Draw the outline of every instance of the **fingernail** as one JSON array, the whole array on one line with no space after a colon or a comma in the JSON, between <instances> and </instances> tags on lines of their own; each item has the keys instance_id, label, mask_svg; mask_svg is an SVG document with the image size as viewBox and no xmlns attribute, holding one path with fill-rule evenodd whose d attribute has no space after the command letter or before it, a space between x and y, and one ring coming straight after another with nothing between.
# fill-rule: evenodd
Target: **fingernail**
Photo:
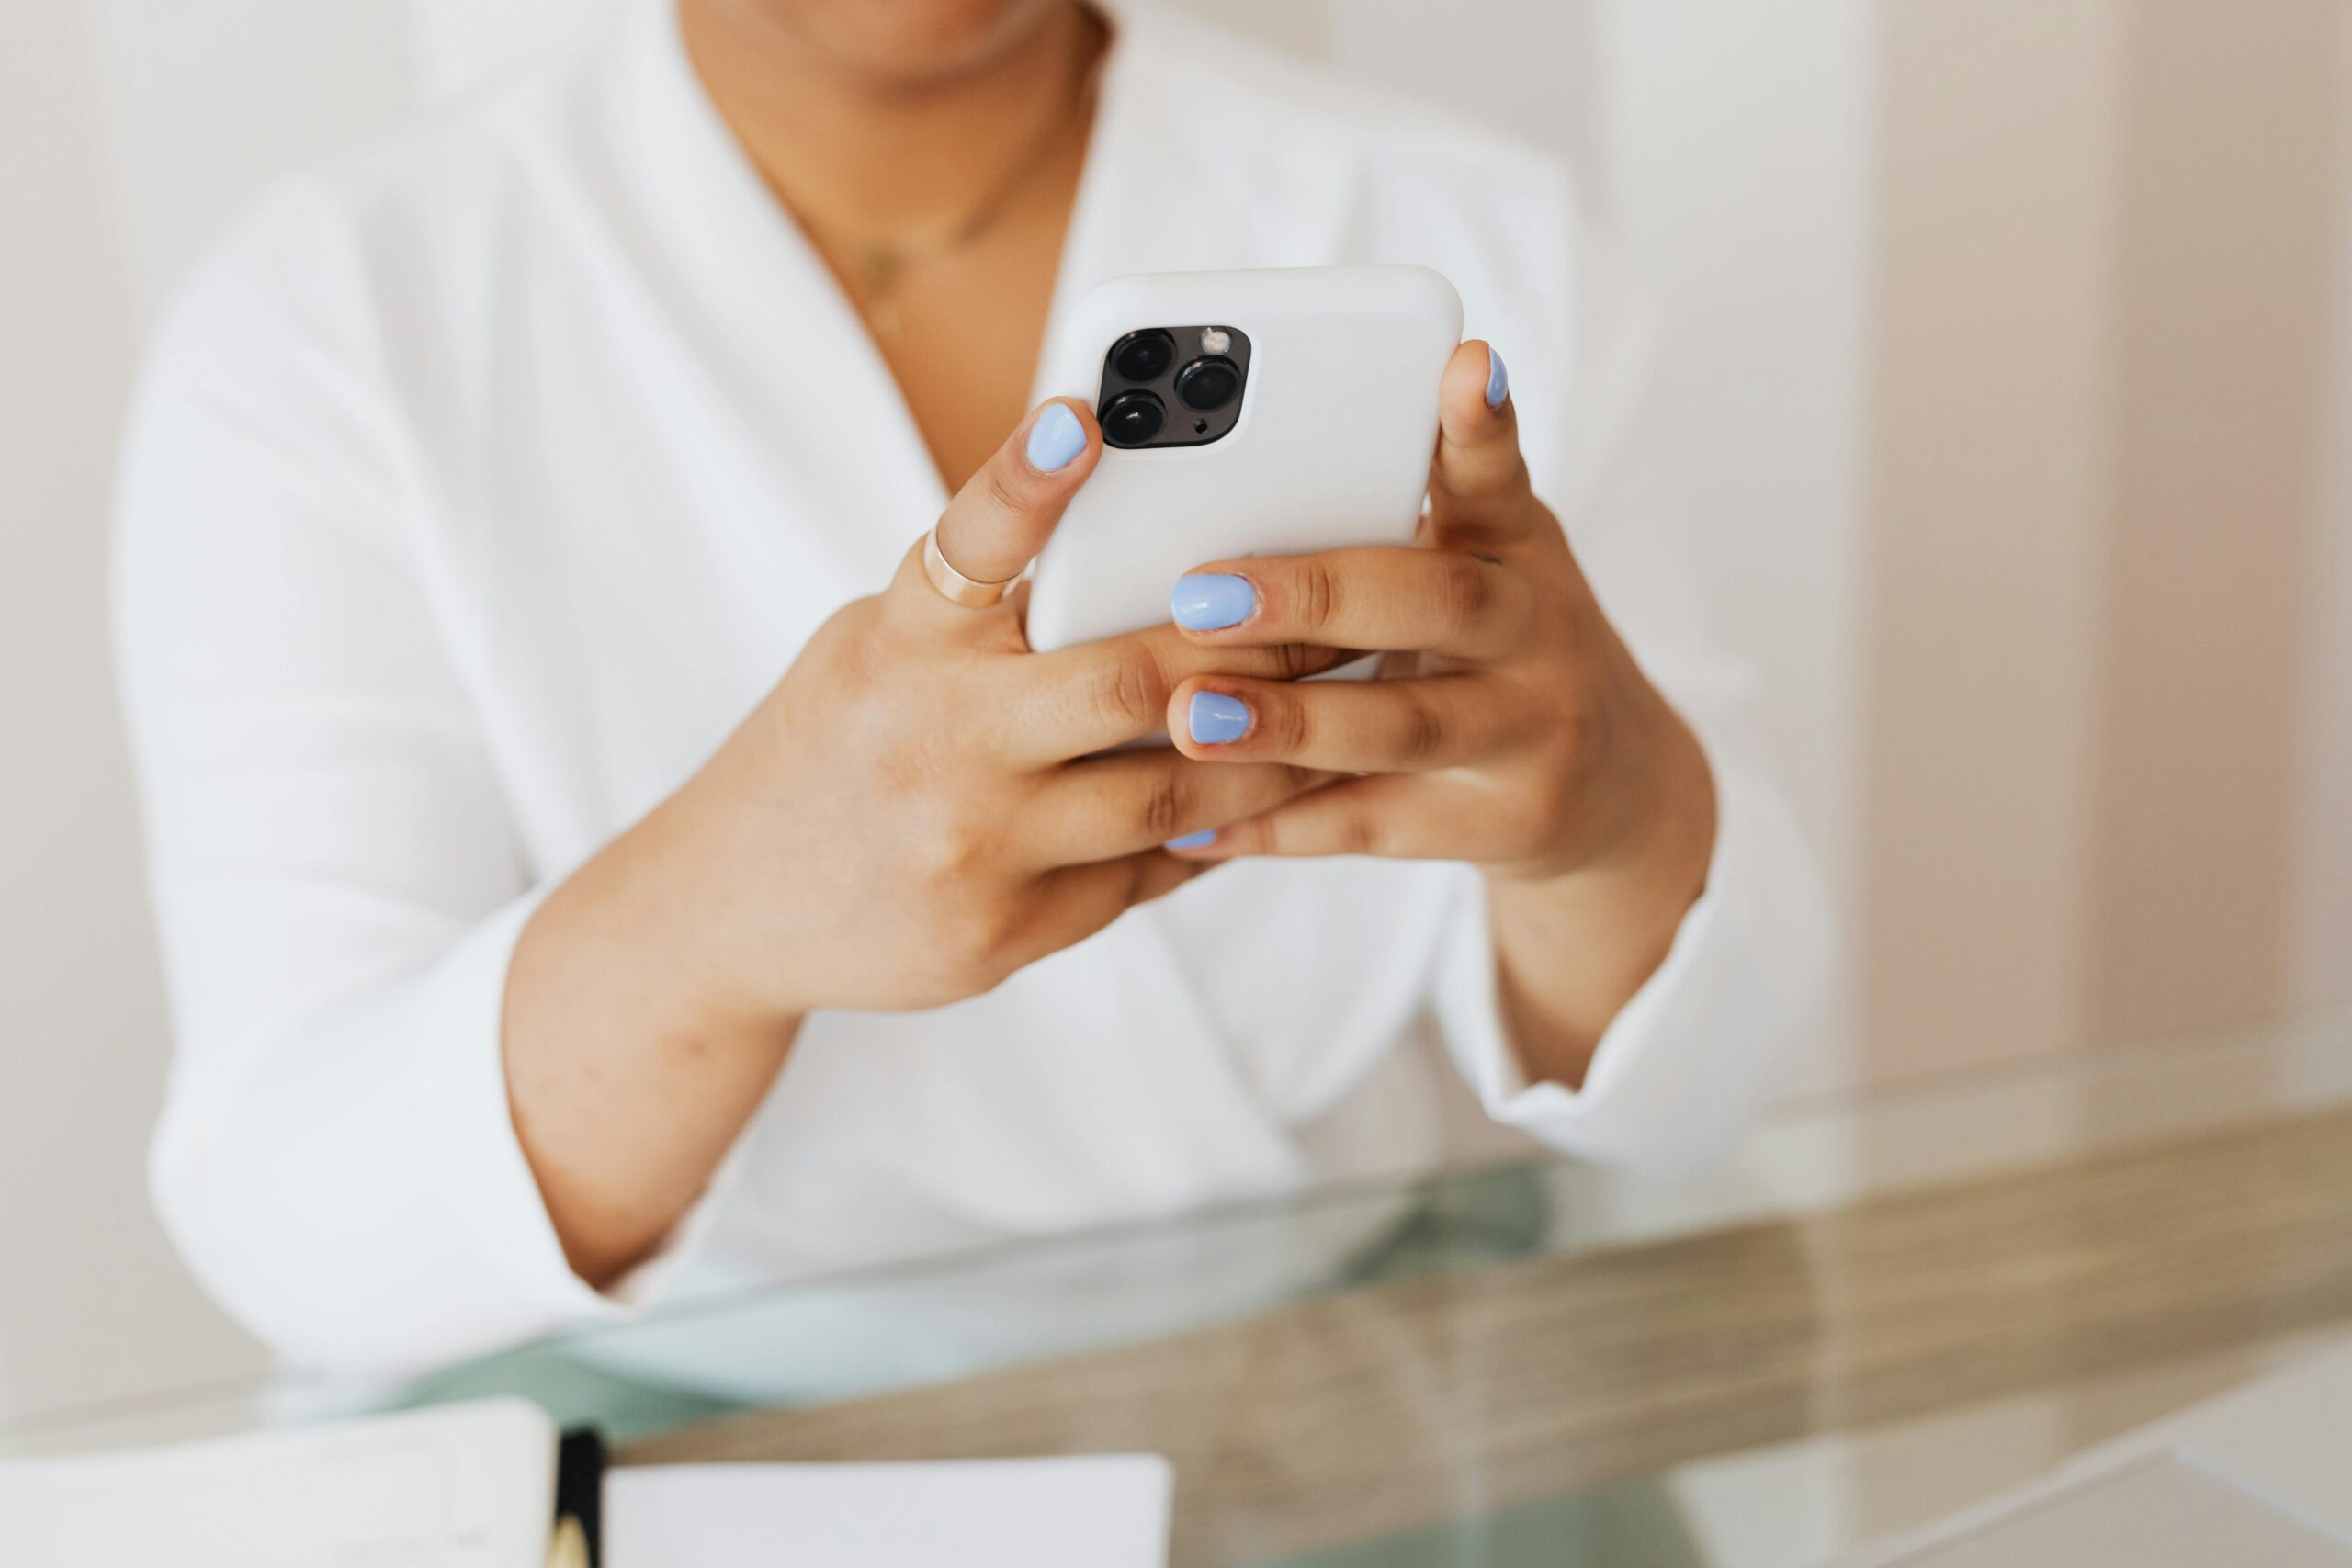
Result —
<instances>
[{"instance_id":1,"label":"fingernail","mask_svg":"<svg viewBox=\"0 0 2352 1568\"><path fill-rule=\"evenodd\" d=\"M1485 393L1485 402L1489 409L1498 409L1509 394L1509 377L1502 356L1489 344L1490 373Z\"/></svg>"},{"instance_id":2,"label":"fingernail","mask_svg":"<svg viewBox=\"0 0 2352 1568\"><path fill-rule=\"evenodd\" d=\"M1043 472L1057 472L1084 451L1087 439L1083 426L1066 404L1057 402L1049 404L1034 423L1026 443L1026 456L1031 464Z\"/></svg>"},{"instance_id":3,"label":"fingernail","mask_svg":"<svg viewBox=\"0 0 2352 1568\"><path fill-rule=\"evenodd\" d=\"M1202 848L1211 843L1216 839L1216 829L1208 829L1183 836L1166 841L1164 848L1178 851Z\"/></svg>"},{"instance_id":4,"label":"fingernail","mask_svg":"<svg viewBox=\"0 0 2352 1568\"><path fill-rule=\"evenodd\" d=\"M1194 574L1179 579L1170 594L1170 613L1177 625L1187 629L1204 630L1227 628L1242 623L1254 611L1255 590L1248 579L1232 574Z\"/></svg>"},{"instance_id":5,"label":"fingernail","mask_svg":"<svg viewBox=\"0 0 2352 1568\"><path fill-rule=\"evenodd\" d=\"M1188 722L1191 738L1200 744L1224 744L1240 739L1250 727L1250 714L1247 705L1239 699L1227 694L1205 691L1195 693L1191 701Z\"/></svg>"}]
</instances>

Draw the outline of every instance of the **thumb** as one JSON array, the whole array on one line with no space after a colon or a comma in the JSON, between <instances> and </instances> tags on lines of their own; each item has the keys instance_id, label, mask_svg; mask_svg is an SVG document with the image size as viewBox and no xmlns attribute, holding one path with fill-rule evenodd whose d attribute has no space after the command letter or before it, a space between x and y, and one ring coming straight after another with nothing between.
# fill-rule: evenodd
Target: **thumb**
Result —
<instances>
[{"instance_id":1,"label":"thumb","mask_svg":"<svg viewBox=\"0 0 2352 1568\"><path fill-rule=\"evenodd\" d=\"M1433 521L1442 536L1452 538L1523 530L1527 525L1530 479L1519 446L1514 404L1509 394L1509 374L1499 355L1483 341L1471 339L1458 346L1442 376L1440 398L1440 438L1430 482Z\"/></svg>"},{"instance_id":2,"label":"thumb","mask_svg":"<svg viewBox=\"0 0 2352 1568\"><path fill-rule=\"evenodd\" d=\"M979 582L1003 581L1018 576L1044 547L1068 504L1099 460L1102 442L1092 412L1074 400L1057 399L1039 406L963 485L935 524L934 537L942 557L958 574ZM937 615L946 624L985 622L989 614L952 604L933 588L920 568L920 544L892 586L893 596L904 599L909 612L926 618Z\"/></svg>"}]
</instances>

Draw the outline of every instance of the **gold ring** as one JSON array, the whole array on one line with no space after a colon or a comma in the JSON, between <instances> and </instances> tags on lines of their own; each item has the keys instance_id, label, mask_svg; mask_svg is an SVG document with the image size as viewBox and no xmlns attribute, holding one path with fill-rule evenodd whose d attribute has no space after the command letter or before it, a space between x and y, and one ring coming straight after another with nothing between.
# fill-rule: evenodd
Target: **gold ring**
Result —
<instances>
[{"instance_id":1,"label":"gold ring","mask_svg":"<svg viewBox=\"0 0 2352 1568\"><path fill-rule=\"evenodd\" d=\"M1017 571L1010 578L996 581L983 581L967 577L946 560L938 546L935 529L925 534L922 553L924 572L932 586L946 600L963 607L988 608L1000 603L1022 574Z\"/></svg>"}]
</instances>

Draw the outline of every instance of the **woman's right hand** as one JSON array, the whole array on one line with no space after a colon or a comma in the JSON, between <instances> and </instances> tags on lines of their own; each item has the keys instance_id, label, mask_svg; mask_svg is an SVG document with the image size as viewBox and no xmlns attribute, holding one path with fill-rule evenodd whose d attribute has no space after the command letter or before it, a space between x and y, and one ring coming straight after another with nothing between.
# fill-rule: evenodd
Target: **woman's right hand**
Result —
<instances>
[{"instance_id":1,"label":"woman's right hand","mask_svg":"<svg viewBox=\"0 0 2352 1568\"><path fill-rule=\"evenodd\" d=\"M927 580L917 543L882 593L849 604L818 629L788 672L707 767L666 806L702 914L705 954L728 1005L794 1015L821 1007L876 1010L929 1008L989 990L1017 970L1104 927L1129 907L1179 886L1195 868L1161 852L1162 842L1241 821L1336 775L1276 765L1220 769L1162 748L1095 755L1160 729L1174 688L1194 673L1295 675L1335 660L1305 649L1250 649L1237 671L1232 653L1204 653L1169 626L1041 655L1027 650L1015 597L982 610L950 603ZM936 525L941 554L967 577L990 581L1014 575L1037 553L1102 454L1100 429L1082 405L1055 400L1035 411L953 500Z\"/></svg>"},{"instance_id":2,"label":"woman's right hand","mask_svg":"<svg viewBox=\"0 0 2352 1568\"><path fill-rule=\"evenodd\" d=\"M557 887L526 924L508 971L503 1041L510 1104L519 1137L567 1256L582 1277L600 1285L653 1247L692 1202L768 1090L807 1012L821 1008L876 1010L928 1008L978 994L1204 870L1163 852L1162 842L1253 818L1333 776L1286 765L1202 763L1166 747L1097 754L1160 729L1172 691L1193 674L1297 676L1338 661L1320 649L1194 648L1172 625L1041 655L1027 650L1014 601L978 610L950 603L927 580L917 544L882 593L848 604L818 630L782 680L698 773ZM1056 402L1038 410L954 499L936 525L942 554L967 578L1010 578L1035 555L1100 456L1101 432L1082 406Z\"/></svg>"}]
</instances>

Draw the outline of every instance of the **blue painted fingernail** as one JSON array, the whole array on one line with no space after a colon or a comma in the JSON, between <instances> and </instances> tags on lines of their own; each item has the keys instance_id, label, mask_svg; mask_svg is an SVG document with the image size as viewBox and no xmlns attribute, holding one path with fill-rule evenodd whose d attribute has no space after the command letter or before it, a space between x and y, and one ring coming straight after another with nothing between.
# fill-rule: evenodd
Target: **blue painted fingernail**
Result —
<instances>
[{"instance_id":1,"label":"blue painted fingernail","mask_svg":"<svg viewBox=\"0 0 2352 1568\"><path fill-rule=\"evenodd\" d=\"M1043 472L1054 472L1068 465L1084 451L1088 440L1083 427L1067 404L1057 402L1048 405L1034 424L1026 441L1026 456L1031 464Z\"/></svg>"},{"instance_id":2,"label":"blue painted fingernail","mask_svg":"<svg viewBox=\"0 0 2352 1568\"><path fill-rule=\"evenodd\" d=\"M1490 372L1485 393L1485 402L1489 409L1498 409L1509 394L1509 377L1502 356L1489 344Z\"/></svg>"},{"instance_id":3,"label":"blue painted fingernail","mask_svg":"<svg viewBox=\"0 0 2352 1568\"><path fill-rule=\"evenodd\" d=\"M1223 694L1204 691L1196 693L1191 701L1187 721L1191 737L1198 744L1224 744L1240 739L1250 728L1250 714L1247 705L1238 698Z\"/></svg>"},{"instance_id":4,"label":"blue painted fingernail","mask_svg":"<svg viewBox=\"0 0 2352 1568\"><path fill-rule=\"evenodd\" d=\"M1187 629L1206 630L1227 628L1244 622L1254 610L1255 593L1250 580L1237 575L1209 573L1184 576L1178 581L1170 594L1170 613L1177 625Z\"/></svg>"},{"instance_id":5,"label":"blue painted fingernail","mask_svg":"<svg viewBox=\"0 0 2352 1568\"><path fill-rule=\"evenodd\" d=\"M1170 850L1189 850L1204 847L1213 842L1216 836L1216 829L1209 829L1183 836L1166 841L1164 848Z\"/></svg>"}]
</instances>

